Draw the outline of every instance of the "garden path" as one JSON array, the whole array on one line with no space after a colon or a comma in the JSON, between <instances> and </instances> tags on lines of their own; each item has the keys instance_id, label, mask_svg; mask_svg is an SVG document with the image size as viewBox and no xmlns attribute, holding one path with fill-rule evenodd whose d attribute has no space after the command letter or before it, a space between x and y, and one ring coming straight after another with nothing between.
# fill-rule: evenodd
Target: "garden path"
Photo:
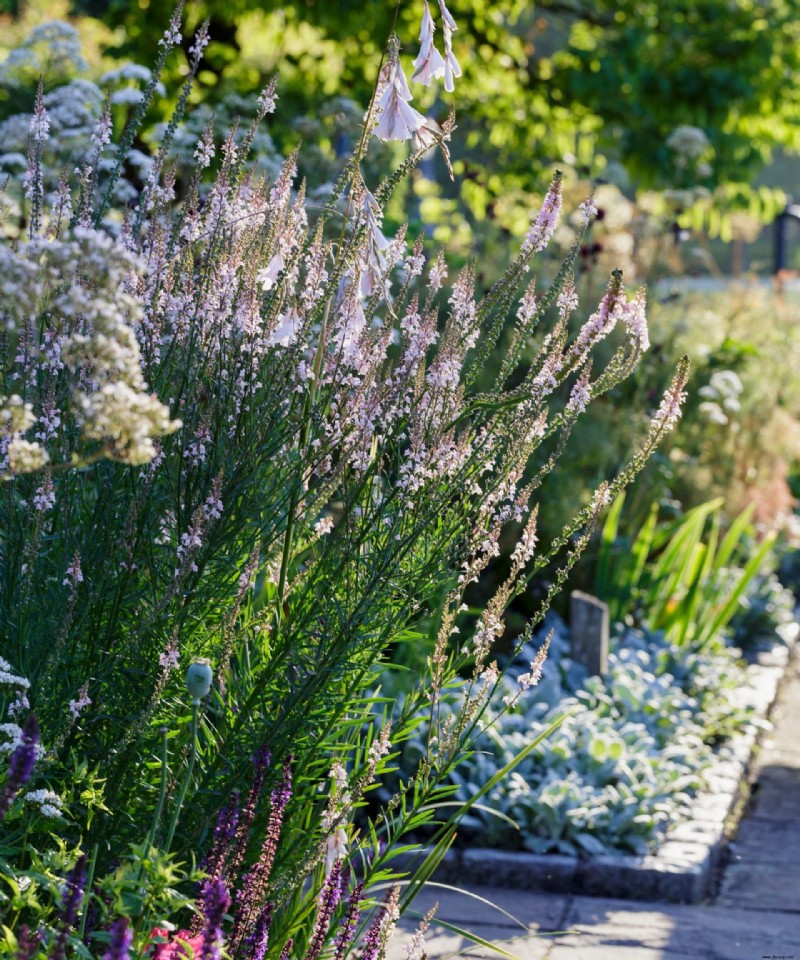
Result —
<instances>
[{"instance_id":1,"label":"garden path","mask_svg":"<svg viewBox=\"0 0 800 960\"><path fill-rule=\"evenodd\" d=\"M773 716L774 728L763 744L754 769L751 805L730 848L731 858L722 878L718 897L704 905L674 905L474 887L469 892L496 904L524 922L525 933L507 917L480 900L448 888L429 887L415 905L422 912L439 900L438 918L505 947L522 960L800 960L800 664L795 660L783 685ZM498 954L483 947L474 947L459 935L434 923L426 941L430 960L443 960L447 957L496 958ZM413 922L406 919L394 940L389 960L405 960ZM560 937L551 934L558 931L569 931Z\"/></svg>"}]
</instances>

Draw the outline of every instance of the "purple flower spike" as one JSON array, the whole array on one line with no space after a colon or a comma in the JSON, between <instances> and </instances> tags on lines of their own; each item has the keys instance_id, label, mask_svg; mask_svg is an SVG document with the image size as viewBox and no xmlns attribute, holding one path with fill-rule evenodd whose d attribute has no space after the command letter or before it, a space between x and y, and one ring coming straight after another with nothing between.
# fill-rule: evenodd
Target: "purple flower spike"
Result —
<instances>
[{"instance_id":1,"label":"purple flower spike","mask_svg":"<svg viewBox=\"0 0 800 960\"><path fill-rule=\"evenodd\" d=\"M5 783L0 794L0 820L1 822L13 803L20 790L30 778L36 761L36 748L39 738L39 728L35 714L30 712L22 728L22 737L21 742L11 754L8 772Z\"/></svg>"},{"instance_id":2,"label":"purple flower spike","mask_svg":"<svg viewBox=\"0 0 800 960\"><path fill-rule=\"evenodd\" d=\"M361 902L364 885L362 881L355 887L348 900L348 910L340 926L336 939L336 949L335 960L344 960L349 946L353 940L360 916Z\"/></svg>"},{"instance_id":3,"label":"purple flower spike","mask_svg":"<svg viewBox=\"0 0 800 960\"><path fill-rule=\"evenodd\" d=\"M274 908L272 903L268 903L261 911L254 924L252 932L248 935L245 946L245 960L263 960L266 954L269 932Z\"/></svg>"},{"instance_id":4,"label":"purple flower spike","mask_svg":"<svg viewBox=\"0 0 800 960\"><path fill-rule=\"evenodd\" d=\"M120 917L114 923L111 928L111 938L108 949L103 956L103 960L129 960L131 946L133 938L133 934L129 927L129 921L127 917Z\"/></svg>"},{"instance_id":5,"label":"purple flower spike","mask_svg":"<svg viewBox=\"0 0 800 960\"><path fill-rule=\"evenodd\" d=\"M231 904L230 898L227 887L223 880L217 878L206 883L203 898L203 909L204 923L202 947L199 960L221 960L221 950L224 939L222 928L223 919Z\"/></svg>"},{"instance_id":6,"label":"purple flower spike","mask_svg":"<svg viewBox=\"0 0 800 960\"><path fill-rule=\"evenodd\" d=\"M248 873L243 878L237 897L236 918L232 938L234 946L237 950L243 944L246 932L263 904L267 890L272 867L276 854L286 806L291 796L291 766L292 756L285 761L280 782L271 793L271 806L266 835L259 858Z\"/></svg>"},{"instance_id":7,"label":"purple flower spike","mask_svg":"<svg viewBox=\"0 0 800 960\"><path fill-rule=\"evenodd\" d=\"M231 846L236 833L239 820L239 791L234 791L226 804L220 809L214 835L214 840L206 860L204 868L211 878L223 877L228 859L231 853Z\"/></svg>"},{"instance_id":8,"label":"purple flower spike","mask_svg":"<svg viewBox=\"0 0 800 960\"><path fill-rule=\"evenodd\" d=\"M291 938L287 940L287 941L280 955L279 960L291 960L291 951L293 947L293 939Z\"/></svg>"},{"instance_id":9,"label":"purple flower spike","mask_svg":"<svg viewBox=\"0 0 800 960\"><path fill-rule=\"evenodd\" d=\"M339 900L341 887L341 861L336 861L327 880L323 886L320 896L316 920L313 934L305 960L317 960L323 948L332 917Z\"/></svg>"},{"instance_id":10,"label":"purple flower spike","mask_svg":"<svg viewBox=\"0 0 800 960\"><path fill-rule=\"evenodd\" d=\"M23 924L19 929L17 936L17 951L15 960L30 960L36 953L40 944L40 936L38 931L31 932L27 924Z\"/></svg>"},{"instance_id":11,"label":"purple flower spike","mask_svg":"<svg viewBox=\"0 0 800 960\"><path fill-rule=\"evenodd\" d=\"M253 755L254 771L252 785L238 820L238 824L232 844L232 848L229 859L228 874L231 878L235 878L244 858L251 828L256 812L266 774L271 758L270 751L263 745Z\"/></svg>"},{"instance_id":12,"label":"purple flower spike","mask_svg":"<svg viewBox=\"0 0 800 960\"><path fill-rule=\"evenodd\" d=\"M63 960L69 931L73 928L82 902L87 878L87 859L86 855L81 855L73 868L67 876L62 895L57 937L49 954L48 960Z\"/></svg>"}]
</instances>

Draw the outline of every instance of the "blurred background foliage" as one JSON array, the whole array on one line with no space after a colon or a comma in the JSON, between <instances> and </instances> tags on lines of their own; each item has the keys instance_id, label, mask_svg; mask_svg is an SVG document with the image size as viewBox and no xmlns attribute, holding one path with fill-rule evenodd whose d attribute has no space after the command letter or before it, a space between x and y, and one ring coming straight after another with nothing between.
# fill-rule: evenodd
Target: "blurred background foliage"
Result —
<instances>
[{"instance_id":1,"label":"blurred background foliage","mask_svg":"<svg viewBox=\"0 0 800 960\"><path fill-rule=\"evenodd\" d=\"M616 184L632 198L644 191L662 191L660 213L666 221L728 240L752 241L784 202L783 185L755 180L776 150L792 155L800 150L800 128L795 121L800 104L800 21L795 0L596 0L590 4L577 0L452 0L451 9L460 26L455 49L465 68L456 104L460 129L453 146L458 187L451 186L431 162L417 186L423 218L443 227L441 239L451 244L465 230L452 205L457 190L482 238L494 230L516 234L524 228L530 195L540 193L554 165L570 168L579 178ZM393 0L193 0L186 6L189 29L210 17L212 40L194 97L196 101L233 104L258 89L279 68L282 109L271 132L281 152L301 140L315 142L297 116L335 115L344 91L362 109L373 87L382 44L393 26L397 4ZM173 5L155 0L0 0L4 20L1 44L10 48L23 39L32 23L67 16L79 27L90 71L109 58L149 65ZM409 60L414 56L421 4L402 0L397 11L397 28ZM424 110L441 120L449 111L451 96L431 88L421 99ZM346 152L354 131L327 124L330 149ZM17 105L14 89L0 92L0 117ZM174 61L165 86L172 91L188 65ZM688 127L700 131L701 140L682 139L674 133Z\"/></svg>"},{"instance_id":2,"label":"blurred background foliage","mask_svg":"<svg viewBox=\"0 0 800 960\"><path fill-rule=\"evenodd\" d=\"M626 460L680 353L688 352L694 364L694 389L682 428L648 467L625 509L642 518L655 500L668 513L722 495L730 516L755 501L758 521L769 527L791 510L800 445L800 395L793 385L800 352L796 299L765 289L728 287L726 277L769 266L772 221L796 183L800 133L800 19L796 0L599 0L590 4L574 0L449 0L460 29L453 40L465 73L453 97L439 87L415 88L419 108L441 121L455 105L459 127L451 142L456 179L451 183L439 159L426 160L390 201L386 224L391 230L411 214L410 231L446 248L452 267L475 258L478 287L485 289L503 268L510 244L524 232L554 168L566 170L564 219L556 234L551 264L557 264L577 235L576 206L594 188L600 214L579 257L578 280L582 304L597 302L612 268L622 268L628 281L649 283L652 348L637 377L591 407L562 456L561 467L543 491L542 538L554 538L579 500ZM416 53L421 0L232 0L189 0L186 10L186 36L209 16L212 39L195 88L189 118L175 140L175 160L189 161L196 142L212 115L218 140L240 116L244 129L264 81L279 72L279 109L255 146L261 166L271 175L287 151L301 144L300 171L321 200L359 135L361 119L374 85L382 44L396 22L407 64ZM144 77L119 70L123 63L151 64L173 5L151 0L0 0L0 123L30 110L39 73L52 97L72 80L71 94L87 95L87 115L99 112L103 93L110 93L118 132L131 112ZM184 52L167 63L165 90L138 145L142 164L156 143L188 68ZM372 186L404 148L375 142L363 168ZM4 156L24 165L26 125L2 127ZM663 278L703 274L710 280L708 292L670 286ZM48 37L42 24L58 17L75 28L74 40ZM800 268L800 242L790 244L792 265ZM487 385L497 373L490 359L485 370ZM539 286L548 283L546 262Z\"/></svg>"}]
</instances>

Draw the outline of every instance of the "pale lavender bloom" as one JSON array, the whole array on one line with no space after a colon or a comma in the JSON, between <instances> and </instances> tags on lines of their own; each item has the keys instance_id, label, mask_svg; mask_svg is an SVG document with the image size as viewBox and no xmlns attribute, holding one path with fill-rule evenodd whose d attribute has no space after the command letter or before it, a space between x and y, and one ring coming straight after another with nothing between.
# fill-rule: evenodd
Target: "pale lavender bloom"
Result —
<instances>
[{"instance_id":1,"label":"pale lavender bloom","mask_svg":"<svg viewBox=\"0 0 800 960\"><path fill-rule=\"evenodd\" d=\"M69 708L70 712L75 719L79 718L81 712L93 702L88 695L88 682L83 685L79 692L78 697L69 701Z\"/></svg>"},{"instance_id":2,"label":"pale lavender bloom","mask_svg":"<svg viewBox=\"0 0 800 960\"><path fill-rule=\"evenodd\" d=\"M629 302L625 307L624 316L627 331L632 338L637 341L641 350L646 351L650 345L646 314L646 294L643 287L637 294L633 301Z\"/></svg>"},{"instance_id":3,"label":"pale lavender bloom","mask_svg":"<svg viewBox=\"0 0 800 960\"><path fill-rule=\"evenodd\" d=\"M278 346L289 347L296 341L302 325L303 319L297 311L292 307L284 314L278 314L277 319L277 326L270 333L267 339L267 343L272 346Z\"/></svg>"},{"instance_id":4,"label":"pale lavender bloom","mask_svg":"<svg viewBox=\"0 0 800 960\"><path fill-rule=\"evenodd\" d=\"M516 316L522 325L527 324L535 314L537 306L535 295L535 278L528 285L520 301Z\"/></svg>"},{"instance_id":5,"label":"pale lavender bloom","mask_svg":"<svg viewBox=\"0 0 800 960\"><path fill-rule=\"evenodd\" d=\"M53 482L50 477L46 477L43 483L38 487L33 496L33 504L38 511L45 512L52 509L55 505L56 500Z\"/></svg>"},{"instance_id":6,"label":"pale lavender bloom","mask_svg":"<svg viewBox=\"0 0 800 960\"><path fill-rule=\"evenodd\" d=\"M523 253L542 251L552 238L558 223L562 202L562 179L558 174L552 181L537 217L529 229L522 246Z\"/></svg>"},{"instance_id":7,"label":"pale lavender bloom","mask_svg":"<svg viewBox=\"0 0 800 960\"><path fill-rule=\"evenodd\" d=\"M425 117L409 105L408 101L412 99L407 80L398 59L391 64L388 81L379 102L379 118L374 131L375 136L385 141L400 140L409 140L417 130L425 124Z\"/></svg>"},{"instance_id":8,"label":"pale lavender bloom","mask_svg":"<svg viewBox=\"0 0 800 960\"><path fill-rule=\"evenodd\" d=\"M195 35L193 43L189 48L188 52L190 57L195 63L199 63L205 49L208 45L210 41L209 28L208 21L204 21L200 26Z\"/></svg>"},{"instance_id":9,"label":"pale lavender bloom","mask_svg":"<svg viewBox=\"0 0 800 960\"><path fill-rule=\"evenodd\" d=\"M44 99L41 86L37 92L34 109L30 123L30 131L31 139L37 143L43 143L48 139L50 127L50 119L44 104Z\"/></svg>"},{"instance_id":10,"label":"pale lavender bloom","mask_svg":"<svg viewBox=\"0 0 800 960\"><path fill-rule=\"evenodd\" d=\"M566 282L558 295L557 302L557 307L561 318L565 319L578 307L579 302L573 279L570 277Z\"/></svg>"},{"instance_id":11,"label":"pale lavender bloom","mask_svg":"<svg viewBox=\"0 0 800 960\"><path fill-rule=\"evenodd\" d=\"M180 657L178 645L176 640L172 640L159 656L159 664L165 672L177 669Z\"/></svg>"},{"instance_id":12,"label":"pale lavender bloom","mask_svg":"<svg viewBox=\"0 0 800 960\"><path fill-rule=\"evenodd\" d=\"M570 414L579 414L585 411L591 398L591 394L588 373L585 373L573 386L567 406L567 412Z\"/></svg>"},{"instance_id":13,"label":"pale lavender bloom","mask_svg":"<svg viewBox=\"0 0 800 960\"><path fill-rule=\"evenodd\" d=\"M323 536L331 532L334 526L334 522L332 518L328 516L319 519L314 525L314 532L319 537Z\"/></svg>"},{"instance_id":14,"label":"pale lavender bloom","mask_svg":"<svg viewBox=\"0 0 800 960\"><path fill-rule=\"evenodd\" d=\"M180 29L180 24L181 8L179 7L172 16L168 27L159 41L159 45L168 49L179 44L183 38Z\"/></svg>"},{"instance_id":15,"label":"pale lavender bloom","mask_svg":"<svg viewBox=\"0 0 800 960\"><path fill-rule=\"evenodd\" d=\"M259 270L256 275L256 281L261 284L263 290L268 291L273 287L278 277L285 267L284 259L279 249L273 256L266 267Z\"/></svg>"},{"instance_id":16,"label":"pale lavender bloom","mask_svg":"<svg viewBox=\"0 0 800 960\"><path fill-rule=\"evenodd\" d=\"M597 215L598 209L594 201L594 197L590 196L579 205L579 208L582 214L582 221L584 225L588 226Z\"/></svg>"},{"instance_id":17,"label":"pale lavender bloom","mask_svg":"<svg viewBox=\"0 0 800 960\"><path fill-rule=\"evenodd\" d=\"M210 123L200 140L198 142L193 155L200 167L204 169L208 167L215 155L215 148L213 140L213 133Z\"/></svg>"},{"instance_id":18,"label":"pale lavender bloom","mask_svg":"<svg viewBox=\"0 0 800 960\"><path fill-rule=\"evenodd\" d=\"M428 286L431 294L437 293L442 286L443 280L447 278L448 273L444 255L440 252L435 263L431 267L429 273L429 279Z\"/></svg>"},{"instance_id":19,"label":"pale lavender bloom","mask_svg":"<svg viewBox=\"0 0 800 960\"><path fill-rule=\"evenodd\" d=\"M263 116L275 112L276 102L278 98L275 92L277 84L277 77L273 77L258 98L259 113Z\"/></svg>"},{"instance_id":20,"label":"pale lavender bloom","mask_svg":"<svg viewBox=\"0 0 800 960\"><path fill-rule=\"evenodd\" d=\"M91 135L91 142L95 144L100 151L110 142L112 129L112 119L109 105L107 104Z\"/></svg>"},{"instance_id":21,"label":"pale lavender bloom","mask_svg":"<svg viewBox=\"0 0 800 960\"><path fill-rule=\"evenodd\" d=\"M77 584L84 581L84 576L81 568L80 555L76 552L73 557L71 565L67 568L62 584L76 588Z\"/></svg>"},{"instance_id":22,"label":"pale lavender bloom","mask_svg":"<svg viewBox=\"0 0 800 960\"><path fill-rule=\"evenodd\" d=\"M682 403L686 400L687 394L682 390L682 386L676 380L665 393L655 416L656 425L665 431L671 430L680 418Z\"/></svg>"},{"instance_id":23,"label":"pale lavender bloom","mask_svg":"<svg viewBox=\"0 0 800 960\"><path fill-rule=\"evenodd\" d=\"M536 654L534 659L531 663L531 669L529 673L523 674L517 678L522 690L527 690L534 686L538 685L541 679L544 665L550 645L551 634L547 638L542 646Z\"/></svg>"},{"instance_id":24,"label":"pale lavender bloom","mask_svg":"<svg viewBox=\"0 0 800 960\"><path fill-rule=\"evenodd\" d=\"M424 6L422 23L419 38L421 45L420 51L413 63L416 70L411 79L429 87L433 79L444 76L446 66L443 58L435 46L434 39L435 25L431 16L428 1L424 0Z\"/></svg>"}]
</instances>

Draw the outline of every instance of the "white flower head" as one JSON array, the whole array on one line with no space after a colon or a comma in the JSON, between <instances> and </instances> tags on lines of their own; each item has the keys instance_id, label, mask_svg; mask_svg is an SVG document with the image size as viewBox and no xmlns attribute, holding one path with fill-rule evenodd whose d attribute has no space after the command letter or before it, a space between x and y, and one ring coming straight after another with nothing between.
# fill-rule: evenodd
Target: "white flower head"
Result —
<instances>
[{"instance_id":1,"label":"white flower head","mask_svg":"<svg viewBox=\"0 0 800 960\"><path fill-rule=\"evenodd\" d=\"M43 789L39 789L26 793L23 799L27 802L38 806L38 813L45 818L53 819L62 817L63 801L53 790Z\"/></svg>"}]
</instances>

